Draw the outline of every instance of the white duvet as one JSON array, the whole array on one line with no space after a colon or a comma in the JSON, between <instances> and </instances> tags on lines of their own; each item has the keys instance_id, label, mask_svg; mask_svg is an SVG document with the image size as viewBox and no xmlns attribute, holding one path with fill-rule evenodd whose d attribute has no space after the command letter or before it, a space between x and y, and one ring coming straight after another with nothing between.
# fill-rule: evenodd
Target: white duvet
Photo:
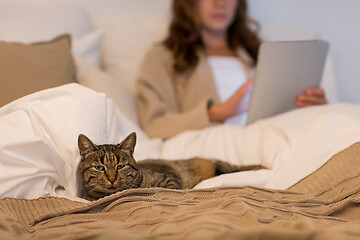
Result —
<instances>
[{"instance_id":1,"label":"white duvet","mask_svg":"<svg viewBox=\"0 0 360 240\"><path fill-rule=\"evenodd\" d=\"M336 153L360 140L360 105L336 104L295 110L272 118L257 122L244 128L233 125L216 125L202 130L186 132L165 141L148 138L141 129L117 109L113 102L104 95L77 84L70 84L60 87L46 90L26 96L0 108L0 197L13 197L34 198L42 196L62 196L70 198L80 197L79 187L77 179L77 168L80 158L77 146L77 138L80 133L86 134L96 144L118 143L131 132L136 131L138 138L135 153L135 159L156 158L176 159L197 156L216 158L236 164L262 164L270 169L265 170L226 174L200 183L197 187L210 187L228 185L252 185L272 188L285 189L317 169Z\"/></svg>"}]
</instances>

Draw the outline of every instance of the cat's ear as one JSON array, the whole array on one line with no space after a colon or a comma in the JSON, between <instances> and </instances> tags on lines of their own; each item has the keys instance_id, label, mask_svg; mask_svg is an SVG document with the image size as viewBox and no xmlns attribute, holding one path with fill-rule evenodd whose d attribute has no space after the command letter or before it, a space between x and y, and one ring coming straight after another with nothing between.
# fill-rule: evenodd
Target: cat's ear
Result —
<instances>
[{"instance_id":1,"label":"cat's ear","mask_svg":"<svg viewBox=\"0 0 360 240\"><path fill-rule=\"evenodd\" d=\"M137 133L133 132L130 134L119 144L117 146L118 149L121 149L129 151L130 154L133 155L134 150L136 142L136 134Z\"/></svg>"},{"instance_id":2,"label":"cat's ear","mask_svg":"<svg viewBox=\"0 0 360 240\"><path fill-rule=\"evenodd\" d=\"M78 138L78 145L80 152L80 153L82 157L91 152L98 150L97 146L86 136L82 134L80 134Z\"/></svg>"}]
</instances>

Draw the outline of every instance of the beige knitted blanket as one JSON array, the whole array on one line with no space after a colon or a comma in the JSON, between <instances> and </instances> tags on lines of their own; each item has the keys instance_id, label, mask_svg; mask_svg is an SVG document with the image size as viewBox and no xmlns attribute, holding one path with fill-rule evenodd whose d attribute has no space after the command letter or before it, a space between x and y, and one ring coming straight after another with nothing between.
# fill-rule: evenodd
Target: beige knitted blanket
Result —
<instances>
[{"instance_id":1,"label":"beige knitted blanket","mask_svg":"<svg viewBox=\"0 0 360 240\"><path fill-rule=\"evenodd\" d=\"M60 198L49 197L30 200L6 198L0 200L0 239L124 239L128 240L137 239L223 239L342 239L360 239L360 143L357 143L334 156L322 167L287 190L282 191L251 187L226 187L198 190L137 189L125 191L91 203L82 203Z\"/></svg>"}]
</instances>

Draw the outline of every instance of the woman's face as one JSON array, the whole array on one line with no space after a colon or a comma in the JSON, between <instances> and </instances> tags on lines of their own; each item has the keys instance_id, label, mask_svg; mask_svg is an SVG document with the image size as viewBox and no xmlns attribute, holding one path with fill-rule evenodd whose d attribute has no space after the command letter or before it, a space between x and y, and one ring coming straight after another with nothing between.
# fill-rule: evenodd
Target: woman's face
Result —
<instances>
[{"instance_id":1,"label":"woman's face","mask_svg":"<svg viewBox=\"0 0 360 240\"><path fill-rule=\"evenodd\" d=\"M198 14L201 27L206 30L217 33L222 33L226 32L228 28L231 24L234 18L238 3L238 0L198 0L197 7Z\"/></svg>"}]
</instances>

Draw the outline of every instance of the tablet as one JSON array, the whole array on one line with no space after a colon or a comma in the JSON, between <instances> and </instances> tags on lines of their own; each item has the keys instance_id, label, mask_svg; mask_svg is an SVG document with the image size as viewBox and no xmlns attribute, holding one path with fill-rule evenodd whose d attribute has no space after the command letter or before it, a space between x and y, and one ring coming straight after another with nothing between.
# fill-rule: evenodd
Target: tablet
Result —
<instances>
[{"instance_id":1,"label":"tablet","mask_svg":"<svg viewBox=\"0 0 360 240\"><path fill-rule=\"evenodd\" d=\"M248 111L247 124L253 123L257 120L273 116L296 108L295 101L297 95L301 93L306 89L310 87L318 87L321 81L325 62L329 46L326 41L318 40L306 40L302 41L266 42L261 44L259 51L258 59Z\"/></svg>"}]
</instances>

